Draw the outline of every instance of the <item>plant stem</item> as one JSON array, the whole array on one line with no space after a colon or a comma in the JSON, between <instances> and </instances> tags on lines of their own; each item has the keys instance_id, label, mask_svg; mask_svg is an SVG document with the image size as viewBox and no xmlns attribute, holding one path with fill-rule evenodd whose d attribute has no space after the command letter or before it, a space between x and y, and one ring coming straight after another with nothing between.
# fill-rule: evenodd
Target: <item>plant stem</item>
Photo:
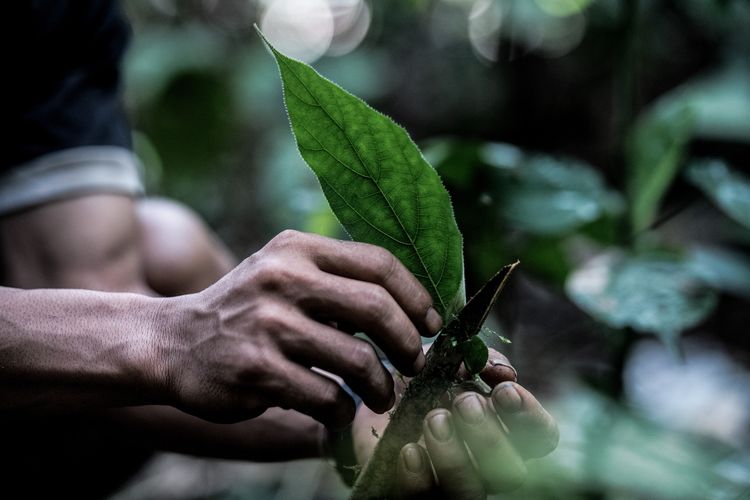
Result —
<instances>
[{"instance_id":1,"label":"plant stem","mask_svg":"<svg viewBox=\"0 0 750 500\"><path fill-rule=\"evenodd\" d=\"M440 399L456 380L456 374L464 357L449 338L450 332L445 331L437 339L428 353L425 367L421 373L411 380L399 405L393 413L389 423L377 445L371 459L361 473L353 489L349 500L380 498L385 498L389 495L396 472L397 457L402 447L407 443L417 441L421 434L423 418L428 412L437 407Z\"/></svg>"},{"instance_id":2,"label":"plant stem","mask_svg":"<svg viewBox=\"0 0 750 500\"><path fill-rule=\"evenodd\" d=\"M456 374L463 360L463 353L458 343L467 341L479 331L511 272L519 264L517 262L503 268L481 288L458 314L442 331L428 352L425 366L421 373L411 380L400 403L393 413L389 422L370 459L358 477L349 500L384 498L389 497L396 472L396 466L401 448L409 442L416 442L420 437L423 420L427 413L438 406L441 398L449 388L457 382Z\"/></svg>"}]
</instances>

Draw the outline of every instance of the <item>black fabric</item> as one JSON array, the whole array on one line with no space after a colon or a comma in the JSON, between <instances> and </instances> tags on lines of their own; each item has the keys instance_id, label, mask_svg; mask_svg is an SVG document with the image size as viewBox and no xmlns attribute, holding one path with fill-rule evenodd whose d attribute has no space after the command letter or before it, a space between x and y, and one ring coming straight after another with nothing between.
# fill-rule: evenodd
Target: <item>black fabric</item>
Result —
<instances>
[{"instance_id":1,"label":"black fabric","mask_svg":"<svg viewBox=\"0 0 750 500\"><path fill-rule=\"evenodd\" d=\"M4 33L3 54L3 119L6 130L2 133L4 145L0 154L0 171L24 163L44 154L73 147L95 145L130 146L130 131L121 104L120 92L121 62L131 32L115 0L24 0L5 3L1 22Z\"/></svg>"},{"instance_id":2,"label":"black fabric","mask_svg":"<svg viewBox=\"0 0 750 500\"><path fill-rule=\"evenodd\" d=\"M4 3L0 24L0 62L2 66L0 118L3 122L2 143L0 150L0 172L48 153L74 147L96 145L130 146L130 130L121 105L120 90L121 62L131 32L115 0L14 0ZM22 419L0 418L0 477L2 481L1 498L58 498L103 499L137 471L151 454L150 450L129 442L125 433L94 415Z\"/></svg>"},{"instance_id":3,"label":"black fabric","mask_svg":"<svg viewBox=\"0 0 750 500\"><path fill-rule=\"evenodd\" d=\"M56 499L96 500L107 498L125 484L145 463L153 455L153 451L113 423L109 423L100 415L82 414L19 419L15 418L0 418L0 477L2 481L0 498L15 499Z\"/></svg>"}]
</instances>

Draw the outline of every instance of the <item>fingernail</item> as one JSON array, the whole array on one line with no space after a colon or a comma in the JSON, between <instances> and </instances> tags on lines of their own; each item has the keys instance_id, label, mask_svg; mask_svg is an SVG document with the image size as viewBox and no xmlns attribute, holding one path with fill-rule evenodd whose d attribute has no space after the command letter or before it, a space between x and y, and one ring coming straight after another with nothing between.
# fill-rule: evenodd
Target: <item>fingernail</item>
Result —
<instances>
[{"instance_id":1,"label":"fingernail","mask_svg":"<svg viewBox=\"0 0 750 500\"><path fill-rule=\"evenodd\" d=\"M422 454L417 444L408 444L402 450L402 454L405 466L408 471L416 473L421 471L423 467L423 463Z\"/></svg>"},{"instance_id":2,"label":"fingernail","mask_svg":"<svg viewBox=\"0 0 750 500\"><path fill-rule=\"evenodd\" d=\"M523 403L522 399L515 386L511 383L504 383L497 387L500 389L493 395L495 401L500 407L504 411L508 413L515 413L521 410Z\"/></svg>"},{"instance_id":3,"label":"fingernail","mask_svg":"<svg viewBox=\"0 0 750 500\"><path fill-rule=\"evenodd\" d=\"M442 319L438 312L431 306L428 310L425 316L425 322L429 332L435 335L441 329L443 324Z\"/></svg>"},{"instance_id":4,"label":"fingernail","mask_svg":"<svg viewBox=\"0 0 750 500\"><path fill-rule=\"evenodd\" d=\"M462 397L456 404L457 412L464 422L471 424L479 423L483 421L485 417L485 410L482 402L476 394L470 394Z\"/></svg>"},{"instance_id":5,"label":"fingernail","mask_svg":"<svg viewBox=\"0 0 750 500\"><path fill-rule=\"evenodd\" d=\"M518 381L518 376L517 372L514 367L503 360L499 359L490 359L489 364L494 367L503 367L508 369L512 371L513 375L513 381Z\"/></svg>"},{"instance_id":6,"label":"fingernail","mask_svg":"<svg viewBox=\"0 0 750 500\"><path fill-rule=\"evenodd\" d=\"M428 426L432 435L436 440L446 442L453 436L453 428L450 421L450 414L443 412L439 412L428 419Z\"/></svg>"}]
</instances>

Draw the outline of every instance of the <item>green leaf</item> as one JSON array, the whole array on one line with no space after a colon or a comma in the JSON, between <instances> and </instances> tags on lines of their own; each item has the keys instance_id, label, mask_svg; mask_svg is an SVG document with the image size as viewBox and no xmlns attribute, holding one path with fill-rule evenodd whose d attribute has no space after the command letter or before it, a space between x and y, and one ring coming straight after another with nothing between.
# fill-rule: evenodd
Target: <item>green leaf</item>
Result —
<instances>
[{"instance_id":1,"label":"green leaf","mask_svg":"<svg viewBox=\"0 0 750 500\"><path fill-rule=\"evenodd\" d=\"M508 224L527 233L546 236L567 234L581 226L599 219L606 215L618 215L622 210L624 204L620 194L608 189L601 175L588 164L576 159L536 154L525 154L512 146L491 142L481 148L480 155L484 162L493 167L493 177L497 179L488 195Z\"/></svg>"},{"instance_id":2,"label":"green leaf","mask_svg":"<svg viewBox=\"0 0 750 500\"><path fill-rule=\"evenodd\" d=\"M658 100L662 115L671 110L689 107L694 118L693 135L705 139L732 142L750 142L750 67L744 58L730 59L724 65L707 73L700 74L683 83Z\"/></svg>"},{"instance_id":3,"label":"green leaf","mask_svg":"<svg viewBox=\"0 0 750 500\"><path fill-rule=\"evenodd\" d=\"M629 171L628 186L628 193L630 200L630 218L633 231L639 232L648 228L657 214L661 200L673 181L681 165L692 130L693 122L693 113L689 107L685 107L671 108L665 111L658 107L654 111L639 119L629 139L626 152Z\"/></svg>"},{"instance_id":4,"label":"green leaf","mask_svg":"<svg viewBox=\"0 0 750 500\"><path fill-rule=\"evenodd\" d=\"M470 375L477 374L483 370L487 362L489 354L487 346L482 339L477 336L474 336L458 345L464 357L464 364Z\"/></svg>"},{"instance_id":5,"label":"green leaf","mask_svg":"<svg viewBox=\"0 0 750 500\"><path fill-rule=\"evenodd\" d=\"M686 172L686 176L689 181L700 189L724 212L731 218L745 227L750 229L750 178L730 169L722 160L702 160L691 163Z\"/></svg>"},{"instance_id":6,"label":"green leaf","mask_svg":"<svg viewBox=\"0 0 750 500\"><path fill-rule=\"evenodd\" d=\"M696 325L712 312L717 303L717 294L694 274L691 264L687 260L656 255L637 255L629 256L613 251L596 257L571 275L566 284L567 295L581 308L597 319L615 328L629 327L641 332L656 333L667 344L673 347L681 331Z\"/></svg>"},{"instance_id":7,"label":"green leaf","mask_svg":"<svg viewBox=\"0 0 750 500\"><path fill-rule=\"evenodd\" d=\"M694 275L713 288L720 291L750 298L750 260L744 255L727 249L707 247L697 247L690 250L688 263Z\"/></svg>"},{"instance_id":8,"label":"green leaf","mask_svg":"<svg viewBox=\"0 0 750 500\"><path fill-rule=\"evenodd\" d=\"M696 77L661 97L637 123L629 138L627 153L629 170L628 189L631 202L631 221L634 231L644 230L652 222L657 212L660 200L670 185L680 167L690 137L699 137L712 140L750 142L750 68L743 59L742 62L728 64L716 71Z\"/></svg>"},{"instance_id":9,"label":"green leaf","mask_svg":"<svg viewBox=\"0 0 750 500\"><path fill-rule=\"evenodd\" d=\"M449 196L435 170L429 165L404 129L382 114L320 75L307 65L282 54L269 45L270 50L278 64L283 84L285 101L291 124L301 155L317 176L333 212L353 239L378 245L391 251L421 282L432 295L436 308L445 320L458 311L465 301L461 235L456 224Z\"/></svg>"}]
</instances>

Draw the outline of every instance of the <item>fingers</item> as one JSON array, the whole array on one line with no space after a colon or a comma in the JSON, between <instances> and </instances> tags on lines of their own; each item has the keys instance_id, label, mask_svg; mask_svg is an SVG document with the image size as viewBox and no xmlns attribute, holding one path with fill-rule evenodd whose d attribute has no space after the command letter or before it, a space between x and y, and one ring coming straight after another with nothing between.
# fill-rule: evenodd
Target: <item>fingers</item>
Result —
<instances>
[{"instance_id":1,"label":"fingers","mask_svg":"<svg viewBox=\"0 0 750 500\"><path fill-rule=\"evenodd\" d=\"M407 375L414 375L421 370L425 362L419 333L412 322L392 296L382 286L342 277L329 275L323 282L311 285L309 294L301 300L301 307L311 313L316 313L364 332L380 346L397 369Z\"/></svg>"},{"instance_id":2,"label":"fingers","mask_svg":"<svg viewBox=\"0 0 750 500\"><path fill-rule=\"evenodd\" d=\"M285 332L280 335L289 335L289 339L283 342L281 348L291 359L305 366L314 366L342 377L352 390L358 394L369 408L378 413L383 413L393 406L395 399L393 378L383 365L371 344L363 340L352 337L335 329L318 323L300 314L290 321L296 331Z\"/></svg>"},{"instance_id":3,"label":"fingers","mask_svg":"<svg viewBox=\"0 0 750 500\"><path fill-rule=\"evenodd\" d=\"M526 475L526 470L523 460L515 450L511 441L501 427L494 413L489 411L485 398L473 392L468 392L458 396L455 400L453 405L455 418L455 425L460 436L465 442L475 459L480 476L488 492L494 493L516 489L523 483Z\"/></svg>"},{"instance_id":4,"label":"fingers","mask_svg":"<svg viewBox=\"0 0 750 500\"><path fill-rule=\"evenodd\" d=\"M425 450L419 445L415 443L411 443L406 445L402 448L398 458L397 467L397 474L394 495L396 499L423 500L427 500L435 497L435 481L429 459Z\"/></svg>"},{"instance_id":5,"label":"fingers","mask_svg":"<svg viewBox=\"0 0 750 500\"><path fill-rule=\"evenodd\" d=\"M474 500L480 498L485 498L485 490L479 475L472 465L465 446L455 430L451 413L443 408L429 412L424 421L423 430L426 446L436 474L440 489L447 498Z\"/></svg>"},{"instance_id":6,"label":"fingers","mask_svg":"<svg viewBox=\"0 0 750 500\"><path fill-rule=\"evenodd\" d=\"M493 348L488 348L489 353L488 360L484 368L479 374L483 381L492 387L505 381L517 381L517 373L515 369L511 364L507 357ZM470 377L464 365L462 364L457 375L460 380L468 380Z\"/></svg>"},{"instance_id":7,"label":"fingers","mask_svg":"<svg viewBox=\"0 0 750 500\"><path fill-rule=\"evenodd\" d=\"M517 372L507 357L493 348L488 348L489 354L488 361L485 367L479 375L486 383L492 387L505 381L517 382Z\"/></svg>"},{"instance_id":8,"label":"fingers","mask_svg":"<svg viewBox=\"0 0 750 500\"><path fill-rule=\"evenodd\" d=\"M399 260L386 250L376 246L357 242L344 242L315 235L308 235L316 264L323 271L345 277L377 284L386 289L424 336L431 336L437 333L442 326L442 319L432 306L432 300L428 292L407 268Z\"/></svg>"},{"instance_id":9,"label":"fingers","mask_svg":"<svg viewBox=\"0 0 750 500\"><path fill-rule=\"evenodd\" d=\"M334 381L299 365L285 360L278 360L276 364L278 371L275 384L267 386L266 397L272 401L278 401L278 405L284 409L293 409L308 415L327 426L334 428L341 428L349 424L353 420L355 412L355 405L350 396Z\"/></svg>"},{"instance_id":10,"label":"fingers","mask_svg":"<svg viewBox=\"0 0 750 500\"><path fill-rule=\"evenodd\" d=\"M524 458L538 458L546 455L556 448L559 440L559 431L555 420L542 406L531 393L515 382L504 382L493 389L491 400L498 414L509 429L511 441Z\"/></svg>"}]
</instances>

